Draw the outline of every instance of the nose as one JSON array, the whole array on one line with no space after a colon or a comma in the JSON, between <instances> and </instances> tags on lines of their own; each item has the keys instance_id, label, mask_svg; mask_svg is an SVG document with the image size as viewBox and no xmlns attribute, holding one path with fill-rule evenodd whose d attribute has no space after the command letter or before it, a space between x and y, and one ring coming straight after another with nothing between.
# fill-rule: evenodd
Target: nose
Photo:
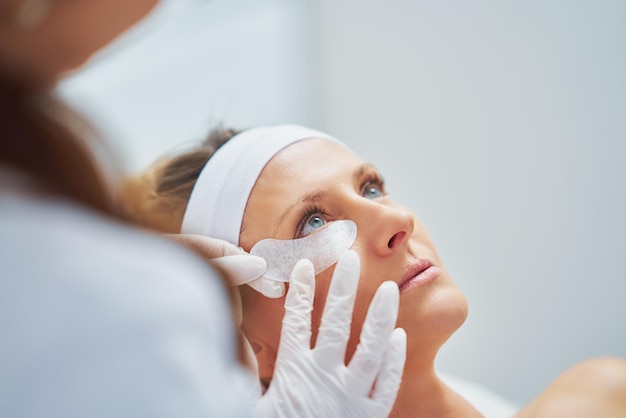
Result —
<instances>
[{"instance_id":1,"label":"nose","mask_svg":"<svg viewBox=\"0 0 626 418\"><path fill-rule=\"evenodd\" d=\"M385 256L393 254L399 250L405 248L414 230L415 222L412 212L405 208L397 206L389 206L371 201L371 206L365 215L363 221L359 223L359 234L363 233L364 244L368 246L371 251L380 256Z\"/></svg>"}]
</instances>

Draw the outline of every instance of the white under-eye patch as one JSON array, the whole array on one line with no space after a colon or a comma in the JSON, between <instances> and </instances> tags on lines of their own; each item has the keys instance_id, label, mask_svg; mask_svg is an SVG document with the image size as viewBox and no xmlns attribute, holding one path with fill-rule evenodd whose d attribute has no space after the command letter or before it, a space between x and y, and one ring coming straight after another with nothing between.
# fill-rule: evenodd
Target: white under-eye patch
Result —
<instances>
[{"instance_id":1,"label":"white under-eye patch","mask_svg":"<svg viewBox=\"0 0 626 418\"><path fill-rule=\"evenodd\" d=\"M289 278L294 266L300 259L307 258L312 262L316 275L327 269L337 262L341 256L347 252L355 241L357 234L357 228L355 222L348 220L334 221L312 234L302 238L291 240L265 239L256 243L251 250L250 254L264 258L267 264L267 270L264 277L271 280L289 282Z\"/></svg>"}]
</instances>

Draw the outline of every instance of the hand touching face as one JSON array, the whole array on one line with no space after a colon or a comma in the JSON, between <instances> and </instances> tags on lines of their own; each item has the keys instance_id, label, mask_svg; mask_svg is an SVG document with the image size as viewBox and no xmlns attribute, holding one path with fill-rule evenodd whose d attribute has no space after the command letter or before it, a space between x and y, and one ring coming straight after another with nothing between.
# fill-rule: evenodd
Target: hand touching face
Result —
<instances>
[{"instance_id":1,"label":"hand touching face","mask_svg":"<svg viewBox=\"0 0 626 418\"><path fill-rule=\"evenodd\" d=\"M450 279L425 228L409 210L395 203L387 193L382 176L374 166L363 161L345 147L330 141L321 139L310 139L295 143L280 152L268 163L259 177L250 195L245 211L240 241L243 248L249 250L258 240L266 238L293 239L312 234L334 221L348 219L357 224L357 237L353 248L361 258L361 275L356 299L348 357L354 351L367 308L378 286L386 280L395 281L401 288L399 325L407 331L410 352L411 336L420 335L419 352L435 352L439 347L463 321L467 313L466 300ZM247 292L250 314L247 328L244 311L244 327L270 341L277 338L280 323L282 301L269 301L255 300L255 294ZM316 298L313 315L313 334L317 330L332 271L330 269L317 276ZM264 320L258 324L252 313L257 310L262 313Z\"/></svg>"}]
</instances>

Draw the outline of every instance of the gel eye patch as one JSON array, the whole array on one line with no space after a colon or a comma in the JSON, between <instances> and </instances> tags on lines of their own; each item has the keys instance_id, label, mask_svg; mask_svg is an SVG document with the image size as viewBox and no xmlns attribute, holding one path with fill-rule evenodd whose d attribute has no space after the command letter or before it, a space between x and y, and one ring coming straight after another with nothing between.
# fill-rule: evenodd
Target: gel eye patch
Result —
<instances>
[{"instance_id":1,"label":"gel eye patch","mask_svg":"<svg viewBox=\"0 0 626 418\"><path fill-rule=\"evenodd\" d=\"M355 222L348 220L341 220L332 222L309 236L293 240L264 239L256 243L250 251L250 254L264 258L267 264L267 270L264 277L271 280L283 282L289 282L289 278L295 264L302 258L307 258L312 262L316 275L327 269L337 262L341 256L347 252L355 241L357 234L357 228Z\"/></svg>"}]
</instances>

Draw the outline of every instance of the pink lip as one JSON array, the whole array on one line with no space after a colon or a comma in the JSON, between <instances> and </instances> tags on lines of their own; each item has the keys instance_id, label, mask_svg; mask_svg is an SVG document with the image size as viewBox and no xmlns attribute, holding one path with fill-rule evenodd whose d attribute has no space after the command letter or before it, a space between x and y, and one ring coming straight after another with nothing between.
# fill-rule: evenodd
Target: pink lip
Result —
<instances>
[{"instance_id":1,"label":"pink lip","mask_svg":"<svg viewBox=\"0 0 626 418\"><path fill-rule=\"evenodd\" d=\"M419 259L416 263L410 266L405 273L399 283L400 294L402 294L417 286L424 284L433 280L440 274L440 267L434 266L430 260L424 259Z\"/></svg>"}]
</instances>

